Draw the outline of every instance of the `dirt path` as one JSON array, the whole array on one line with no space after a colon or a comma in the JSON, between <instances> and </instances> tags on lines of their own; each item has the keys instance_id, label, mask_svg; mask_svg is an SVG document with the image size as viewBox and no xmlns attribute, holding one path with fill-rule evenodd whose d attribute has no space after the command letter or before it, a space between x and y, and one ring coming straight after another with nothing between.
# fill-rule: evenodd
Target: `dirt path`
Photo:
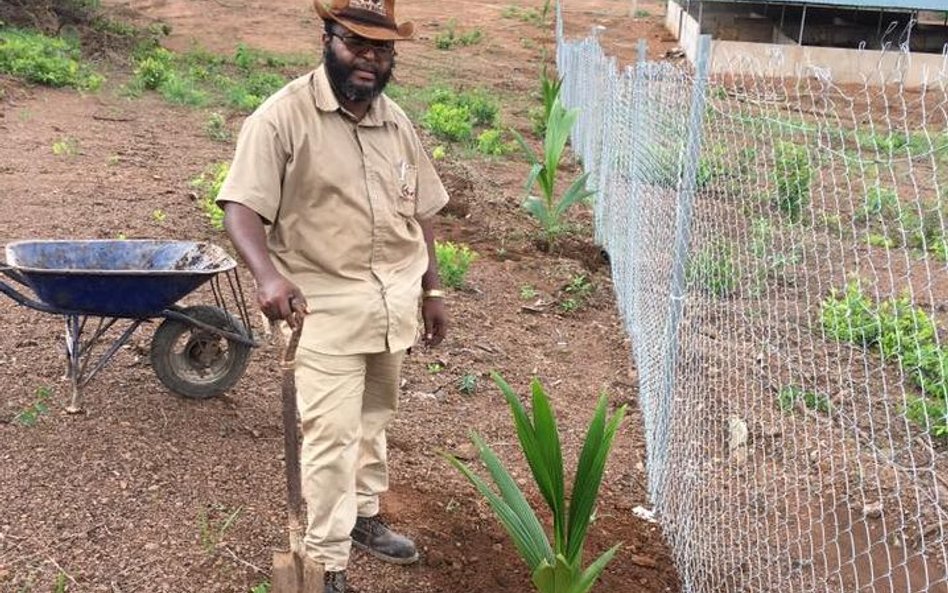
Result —
<instances>
[{"instance_id":1,"label":"dirt path","mask_svg":"<svg viewBox=\"0 0 948 593\"><path fill-rule=\"evenodd\" d=\"M59 577L75 592L244 592L266 580L272 547L283 546L284 512L279 411L279 374L272 346L256 349L244 377L226 397L193 402L173 396L157 380L146 361L154 324L141 330L86 389L87 414L67 417L68 385L62 379L62 321L0 299L0 533L0 591L49 591ZM621 322L616 316L607 269L594 261L541 255L532 244L533 228L518 206L527 165L519 159L493 160L465 155L441 165L453 199L467 211L467 218L441 218L440 235L469 244L481 255L470 272L469 289L451 295L452 333L440 350L414 353L407 365L401 411L390 438L393 488L383 510L422 545L424 562L407 569L392 569L356 552L350 578L362 593L479 593L529 590L527 572L485 504L437 454L443 449L469 457L467 434L475 429L511 463L524 486L530 477L517 452L509 415L486 374L497 369L522 393L535 374L549 387L563 427L568 460L574 460L596 396L604 390L614 405L636 401L636 383ZM224 236L210 229L196 205L189 182L210 163L229 159L234 146L210 141L202 131L207 113L167 105L153 95L130 101L118 95L119 73L96 95L28 87L4 79L0 107L0 243L33 238L134 238L207 239L230 248ZM400 3L401 16L417 21L420 40L399 50L399 79L408 85L446 79L491 89L504 100L504 119L522 127L536 86L542 48L552 52L551 30L501 16L507 4L467 0L446 5L431 0ZM634 409L610 462L590 540L593 554L621 540L625 545L596 591L678 591L677 579L658 527L632 516L633 506L647 505L640 414ZM238 41L280 52L315 52L319 22L307 4L282 0L251 2L239 0L135 1L103 3L172 24L169 46L185 50L196 38L203 47L229 53ZM621 23L627 2L590 0L569 4L570 29L585 31L600 19ZM482 28L487 38L481 45L450 52L436 51L431 38L453 16L461 28ZM581 273L589 277L595 289L587 305L568 315L556 305L565 285ZM50 391L49 410L30 428L11 421L17 414L39 402L44 389ZM635 24L660 43L659 7ZM464 396L455 386L466 373L478 376L477 392ZM52 144L67 141L75 148L67 155L53 155ZM198 291L188 301L205 302L211 295ZM230 115L229 127L239 128L240 116ZM526 301L524 287L537 293ZM588 227L588 213L576 220Z\"/></svg>"}]
</instances>

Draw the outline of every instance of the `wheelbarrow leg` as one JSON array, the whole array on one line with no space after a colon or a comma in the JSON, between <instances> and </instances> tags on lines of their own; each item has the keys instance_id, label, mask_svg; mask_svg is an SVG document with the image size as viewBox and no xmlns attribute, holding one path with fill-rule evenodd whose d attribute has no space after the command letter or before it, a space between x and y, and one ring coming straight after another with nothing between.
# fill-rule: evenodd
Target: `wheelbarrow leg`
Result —
<instances>
[{"instance_id":1,"label":"wheelbarrow leg","mask_svg":"<svg viewBox=\"0 0 948 593\"><path fill-rule=\"evenodd\" d=\"M66 408L66 413L75 414L82 412L81 405L80 376L81 332L79 317L69 314L66 318L66 330L65 334L67 361L66 375L70 380L72 389L71 402Z\"/></svg>"}]
</instances>

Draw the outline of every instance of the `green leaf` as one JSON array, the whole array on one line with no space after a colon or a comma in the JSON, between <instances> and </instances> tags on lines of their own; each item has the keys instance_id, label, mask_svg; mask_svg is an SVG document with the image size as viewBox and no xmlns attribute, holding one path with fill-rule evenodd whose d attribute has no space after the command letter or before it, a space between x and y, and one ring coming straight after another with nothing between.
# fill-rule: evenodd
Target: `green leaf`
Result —
<instances>
[{"instance_id":1,"label":"green leaf","mask_svg":"<svg viewBox=\"0 0 948 593\"><path fill-rule=\"evenodd\" d=\"M588 197L595 194L595 191L587 190L585 186L589 174L588 172L583 174L572 183L555 207L553 213L554 219L559 220L571 206L584 200Z\"/></svg>"},{"instance_id":2,"label":"green leaf","mask_svg":"<svg viewBox=\"0 0 948 593\"><path fill-rule=\"evenodd\" d=\"M535 434L539 445L539 459L527 459L537 481L541 485L541 477L537 474L543 474L541 493L552 511L554 520L554 549L558 552L563 552L566 540L567 519L565 511L563 464L561 448L556 420L547 395L538 379L534 379L531 384Z\"/></svg>"},{"instance_id":3,"label":"green leaf","mask_svg":"<svg viewBox=\"0 0 948 593\"><path fill-rule=\"evenodd\" d=\"M521 556L531 570L553 557L552 549L539 521L526 501L522 493L491 450L475 435L475 442L480 450L481 458L488 467L502 494L498 496L483 479L478 476L465 464L453 456L446 454L441 454L467 478L484 497L513 541ZM498 483L497 474L503 474L502 483Z\"/></svg>"},{"instance_id":4,"label":"green leaf","mask_svg":"<svg viewBox=\"0 0 948 593\"><path fill-rule=\"evenodd\" d=\"M571 566L561 554L557 554L555 564L543 563L533 572L532 581L540 593L572 593L580 575L577 567Z\"/></svg>"},{"instance_id":5,"label":"green leaf","mask_svg":"<svg viewBox=\"0 0 948 593\"><path fill-rule=\"evenodd\" d=\"M535 166L540 164L537 156L531 147L527 143L525 138L517 130L510 128L509 130L513 135L517 141L521 149L530 163Z\"/></svg>"},{"instance_id":6,"label":"green leaf","mask_svg":"<svg viewBox=\"0 0 948 593\"><path fill-rule=\"evenodd\" d=\"M534 196L528 196L522 205L524 209L540 222L541 226L545 229L549 229L550 227L555 225L555 219L552 212L548 210L546 202L541 198Z\"/></svg>"},{"instance_id":7,"label":"green leaf","mask_svg":"<svg viewBox=\"0 0 948 593\"><path fill-rule=\"evenodd\" d=\"M590 519L595 505L605 466L606 459L610 451L615 434L626 413L626 406L621 407L606 424L606 396L602 395L599 400L582 449L574 480L569 513L569 526L566 556L568 560L575 562L580 560Z\"/></svg>"},{"instance_id":8,"label":"green leaf","mask_svg":"<svg viewBox=\"0 0 948 593\"><path fill-rule=\"evenodd\" d=\"M606 566L612 559L622 544L618 544L613 547L601 555L598 559L588 566L574 586L570 593L585 593L590 590Z\"/></svg>"}]
</instances>

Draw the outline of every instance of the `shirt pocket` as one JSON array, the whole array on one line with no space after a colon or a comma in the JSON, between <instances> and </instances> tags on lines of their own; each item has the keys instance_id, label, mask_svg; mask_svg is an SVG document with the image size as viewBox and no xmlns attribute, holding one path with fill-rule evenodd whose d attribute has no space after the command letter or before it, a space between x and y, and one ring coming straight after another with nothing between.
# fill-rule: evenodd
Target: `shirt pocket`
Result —
<instances>
[{"instance_id":1,"label":"shirt pocket","mask_svg":"<svg viewBox=\"0 0 948 593\"><path fill-rule=\"evenodd\" d=\"M407 217L414 217L416 212L417 204L417 190L418 170L416 166L405 161L400 161L396 166L394 178L396 186L395 199L395 209L398 214Z\"/></svg>"}]
</instances>

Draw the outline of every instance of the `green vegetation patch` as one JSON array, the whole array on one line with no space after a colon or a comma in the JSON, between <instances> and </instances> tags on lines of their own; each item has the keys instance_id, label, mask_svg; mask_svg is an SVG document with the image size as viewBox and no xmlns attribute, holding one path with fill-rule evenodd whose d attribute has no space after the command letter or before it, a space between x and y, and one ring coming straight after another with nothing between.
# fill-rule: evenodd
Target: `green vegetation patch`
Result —
<instances>
[{"instance_id":1,"label":"green vegetation patch","mask_svg":"<svg viewBox=\"0 0 948 593\"><path fill-rule=\"evenodd\" d=\"M224 211L216 204L216 199L226 178L229 171L229 162L220 162L209 166L201 175L191 180L191 186L199 192L198 203L213 228L218 231L223 230Z\"/></svg>"},{"instance_id":2,"label":"green vegetation patch","mask_svg":"<svg viewBox=\"0 0 948 593\"><path fill-rule=\"evenodd\" d=\"M474 29L462 32L457 29L457 23L455 19L450 19L447 23L444 31L437 34L434 39L435 45L438 49L445 50L450 50L459 47L469 46L477 44L483 39L483 32L479 29Z\"/></svg>"},{"instance_id":3,"label":"green vegetation patch","mask_svg":"<svg viewBox=\"0 0 948 593\"><path fill-rule=\"evenodd\" d=\"M250 112L257 108L264 100L284 86L290 78L313 66L312 59L307 57L274 54L240 44L231 56L218 55L199 48L180 54L156 45L139 48L134 54L134 77L127 87L130 94L138 95L146 91L156 91L171 103L197 107L212 106L226 106L241 112Z\"/></svg>"},{"instance_id":4,"label":"green vegetation patch","mask_svg":"<svg viewBox=\"0 0 948 593\"><path fill-rule=\"evenodd\" d=\"M0 28L0 73L9 74L31 82L54 87L71 87L83 90L96 90L105 79L81 62L81 51L77 41L59 37L51 37L38 33L9 28Z\"/></svg>"},{"instance_id":5,"label":"green vegetation patch","mask_svg":"<svg viewBox=\"0 0 948 593\"><path fill-rule=\"evenodd\" d=\"M441 282L446 287L457 289L463 286L470 267L473 262L479 255L465 245L453 243L449 241L436 241L435 248Z\"/></svg>"},{"instance_id":6,"label":"green vegetation patch","mask_svg":"<svg viewBox=\"0 0 948 593\"><path fill-rule=\"evenodd\" d=\"M948 436L948 418L945 413L948 402L948 349L939 343L937 324L921 309L914 306L908 296L890 299L877 303L863 293L858 282L850 282L844 291L834 291L821 305L821 324L826 335L835 339L878 350L884 360L894 360L901 370L922 392L922 396L911 401L905 411L907 417L927 429L935 436Z\"/></svg>"},{"instance_id":7,"label":"green vegetation patch","mask_svg":"<svg viewBox=\"0 0 948 593\"><path fill-rule=\"evenodd\" d=\"M485 155L492 156L504 155L517 150L517 145L501 127L499 103L485 91L480 89L459 92L447 88L435 87L427 90L427 100L428 106L421 117L422 125L441 139L461 144Z\"/></svg>"}]
</instances>

